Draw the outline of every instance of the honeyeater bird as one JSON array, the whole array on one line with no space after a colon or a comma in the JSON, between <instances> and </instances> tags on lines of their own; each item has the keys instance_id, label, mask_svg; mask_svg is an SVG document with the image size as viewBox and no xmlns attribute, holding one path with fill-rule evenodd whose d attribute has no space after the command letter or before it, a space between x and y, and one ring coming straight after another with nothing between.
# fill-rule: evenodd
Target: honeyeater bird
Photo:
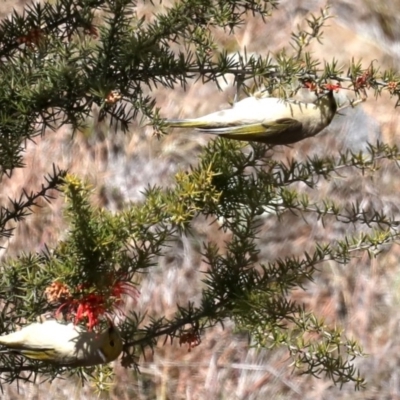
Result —
<instances>
[{"instance_id":1,"label":"honeyeater bird","mask_svg":"<svg viewBox=\"0 0 400 400\"><path fill-rule=\"evenodd\" d=\"M99 333L92 331L88 331L80 326L76 326L71 323L67 325L52 320L41 323L33 323L24 327L20 330L0 337L0 345L5 346L0 352L11 352L20 354L28 358L48 362L60 366L71 366L75 367L84 366L91 366L99 364L104 364L115 360L120 354L122 350L122 340L118 330L113 324L109 323L109 328Z\"/></svg>"},{"instance_id":2,"label":"honeyeater bird","mask_svg":"<svg viewBox=\"0 0 400 400\"><path fill-rule=\"evenodd\" d=\"M294 143L317 134L331 122L337 110L337 105L332 90L328 90L326 94L321 95L314 103L284 100L279 98L269 97L260 98L254 97L248 97L234 104L232 108L209 114L200 118L176 120L165 120L167 126L178 128L194 128L201 132L218 135L227 138L239 140L260 142L273 145Z\"/></svg>"}]
</instances>

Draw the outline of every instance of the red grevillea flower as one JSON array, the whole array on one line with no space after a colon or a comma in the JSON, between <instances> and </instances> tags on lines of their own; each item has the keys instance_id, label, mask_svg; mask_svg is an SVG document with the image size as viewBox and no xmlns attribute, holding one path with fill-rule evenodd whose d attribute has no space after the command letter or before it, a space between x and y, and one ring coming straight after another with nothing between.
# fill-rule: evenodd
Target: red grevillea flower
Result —
<instances>
[{"instance_id":1,"label":"red grevillea flower","mask_svg":"<svg viewBox=\"0 0 400 400\"><path fill-rule=\"evenodd\" d=\"M116 281L111 290L111 295L114 300L114 306L121 308L125 303L123 296L125 295L133 299L135 305L140 295L140 291L136 287L136 286L129 282L125 281Z\"/></svg>"},{"instance_id":2,"label":"red grevillea flower","mask_svg":"<svg viewBox=\"0 0 400 400\"><path fill-rule=\"evenodd\" d=\"M180 345L184 344L188 344L188 352L191 352L191 349L200 345L201 343L201 339L200 332L196 329L191 329L190 331L181 333L179 339L179 343Z\"/></svg>"},{"instance_id":3,"label":"red grevillea flower","mask_svg":"<svg viewBox=\"0 0 400 400\"><path fill-rule=\"evenodd\" d=\"M131 283L126 281L116 281L109 289L109 290L98 293L93 292L87 293L88 289L83 289L83 286L79 288L78 293L83 291L87 292L75 297L71 297L60 306L57 311L56 314L60 313L63 309L67 308L67 311L74 316L74 323L86 322L88 329L91 330L99 323L100 317L105 316L110 318L112 313L124 314L123 307L125 303L123 295L126 295L133 298L135 302L136 302L140 294L139 290Z\"/></svg>"},{"instance_id":4,"label":"red grevillea flower","mask_svg":"<svg viewBox=\"0 0 400 400\"><path fill-rule=\"evenodd\" d=\"M99 316L100 316L106 313L106 309L105 298L103 295L99 295L94 293L89 294L79 301L76 302L77 306L75 318L75 324L77 324L83 320L87 320L87 325L89 330L90 330L99 323Z\"/></svg>"}]
</instances>

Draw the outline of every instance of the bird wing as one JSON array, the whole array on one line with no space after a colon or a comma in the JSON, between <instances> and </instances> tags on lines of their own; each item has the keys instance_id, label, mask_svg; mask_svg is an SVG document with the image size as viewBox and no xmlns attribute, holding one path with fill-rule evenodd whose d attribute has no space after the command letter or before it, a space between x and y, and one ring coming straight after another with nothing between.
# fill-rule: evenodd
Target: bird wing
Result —
<instances>
[{"instance_id":1,"label":"bird wing","mask_svg":"<svg viewBox=\"0 0 400 400\"><path fill-rule=\"evenodd\" d=\"M223 137L240 140L246 140L259 141L264 143L279 144L293 143L293 137L298 137L299 133L302 129L302 123L296 119L288 118L282 118L271 122L234 126L219 128L200 128L196 130L206 133L215 134Z\"/></svg>"},{"instance_id":2,"label":"bird wing","mask_svg":"<svg viewBox=\"0 0 400 400\"><path fill-rule=\"evenodd\" d=\"M41 347L36 348L36 349L32 347L33 348L21 350L8 350L14 353L18 353L22 355L31 359L43 361L52 361L60 359L61 355L53 348L39 348Z\"/></svg>"},{"instance_id":3,"label":"bird wing","mask_svg":"<svg viewBox=\"0 0 400 400\"><path fill-rule=\"evenodd\" d=\"M293 110L299 107L292 109L293 106L281 99L275 98L261 98L249 97L234 104L232 108L219 111L197 118L180 120L178 119L165 121L168 126L182 128L194 128L207 129L220 128L222 129L226 127L257 124L265 122L271 122L280 118L293 117Z\"/></svg>"}]
</instances>

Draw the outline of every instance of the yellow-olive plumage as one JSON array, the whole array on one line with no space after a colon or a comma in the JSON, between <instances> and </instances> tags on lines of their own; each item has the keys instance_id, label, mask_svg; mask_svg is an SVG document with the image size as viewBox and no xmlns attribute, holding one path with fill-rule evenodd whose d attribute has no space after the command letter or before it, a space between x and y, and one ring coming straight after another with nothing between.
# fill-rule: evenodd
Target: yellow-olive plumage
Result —
<instances>
[{"instance_id":1,"label":"yellow-olive plumage","mask_svg":"<svg viewBox=\"0 0 400 400\"><path fill-rule=\"evenodd\" d=\"M282 99L270 97L263 98L249 97L234 104L232 108L209 114L200 118L177 120L166 120L167 126L179 128L194 128L202 132L216 135L231 139L260 142L270 144L291 144L315 135L331 123L337 109L337 105L331 89L327 94L323 95L314 103L308 103L297 101L286 101Z\"/></svg>"},{"instance_id":2,"label":"yellow-olive plumage","mask_svg":"<svg viewBox=\"0 0 400 400\"><path fill-rule=\"evenodd\" d=\"M0 337L0 345L5 346L0 352L11 352L18 353L28 358L38 360L44 361L61 366L90 366L107 363L116 359L120 354L122 350L122 341L118 329L114 326L110 324L109 328L99 333L87 330L71 323L67 325L66 325L53 320L42 323L34 323L27 326L18 331Z\"/></svg>"}]
</instances>

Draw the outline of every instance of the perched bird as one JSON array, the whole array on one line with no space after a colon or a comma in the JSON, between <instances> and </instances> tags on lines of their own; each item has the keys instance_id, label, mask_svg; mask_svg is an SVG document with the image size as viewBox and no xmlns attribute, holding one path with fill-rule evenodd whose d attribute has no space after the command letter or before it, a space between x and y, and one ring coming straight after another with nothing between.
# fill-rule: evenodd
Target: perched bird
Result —
<instances>
[{"instance_id":1,"label":"perched bird","mask_svg":"<svg viewBox=\"0 0 400 400\"><path fill-rule=\"evenodd\" d=\"M318 98L315 103L308 103L297 101L291 101L270 97L259 98L255 97L248 97L234 104L232 108L209 114L200 118L177 120L166 120L167 126L179 128L194 128L201 132L218 135L227 138L239 140L260 142L270 144L291 144L316 135L332 121L337 109L337 105L332 90L330 90Z\"/></svg>"},{"instance_id":2,"label":"perched bird","mask_svg":"<svg viewBox=\"0 0 400 400\"><path fill-rule=\"evenodd\" d=\"M71 323L66 325L53 320L42 323L33 323L17 331L4 336L0 336L0 345L5 346L0 352L9 352L18 353L28 358L48 362L60 366L91 366L99 364L104 364L115 360L120 354L122 350L122 341L118 329L110 323L109 328L100 333L88 331L81 327Z\"/></svg>"}]
</instances>

